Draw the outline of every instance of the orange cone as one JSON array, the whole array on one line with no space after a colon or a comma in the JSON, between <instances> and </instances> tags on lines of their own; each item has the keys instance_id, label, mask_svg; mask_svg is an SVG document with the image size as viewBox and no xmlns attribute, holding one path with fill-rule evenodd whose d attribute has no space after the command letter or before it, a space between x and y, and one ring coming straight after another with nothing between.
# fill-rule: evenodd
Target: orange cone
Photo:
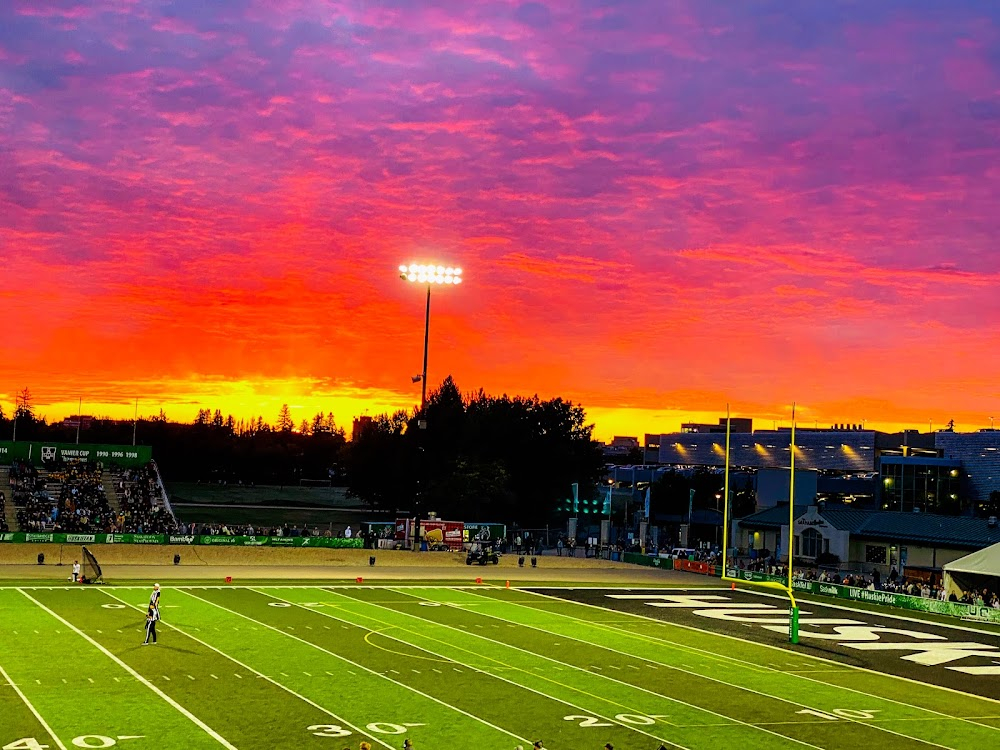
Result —
<instances>
[{"instance_id":1,"label":"orange cone","mask_svg":"<svg viewBox=\"0 0 1000 750\"><path fill-rule=\"evenodd\" d=\"M477 577L475 581L478 584L482 584L483 581L481 577Z\"/></svg>"},{"instance_id":2,"label":"orange cone","mask_svg":"<svg viewBox=\"0 0 1000 750\"><path fill-rule=\"evenodd\" d=\"M360 576L356 578L356 582L360 584L363 583L363 577L360 577Z\"/></svg>"},{"instance_id":3,"label":"orange cone","mask_svg":"<svg viewBox=\"0 0 1000 750\"><path fill-rule=\"evenodd\" d=\"M734 581L732 584L731 582L731 590L736 590L736 585Z\"/></svg>"},{"instance_id":4,"label":"orange cone","mask_svg":"<svg viewBox=\"0 0 1000 750\"><path fill-rule=\"evenodd\" d=\"M506 588L510 589L510 582L508 579L506 582Z\"/></svg>"}]
</instances>

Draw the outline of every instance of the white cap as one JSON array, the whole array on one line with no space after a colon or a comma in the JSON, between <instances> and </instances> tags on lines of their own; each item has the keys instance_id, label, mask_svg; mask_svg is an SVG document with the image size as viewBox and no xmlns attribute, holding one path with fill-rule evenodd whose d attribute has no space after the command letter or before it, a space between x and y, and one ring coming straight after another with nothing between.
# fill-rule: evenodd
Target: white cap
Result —
<instances>
[{"instance_id":1,"label":"white cap","mask_svg":"<svg viewBox=\"0 0 1000 750\"><path fill-rule=\"evenodd\" d=\"M153 587L156 591L157 590L160 588L160 584L155 582Z\"/></svg>"}]
</instances>

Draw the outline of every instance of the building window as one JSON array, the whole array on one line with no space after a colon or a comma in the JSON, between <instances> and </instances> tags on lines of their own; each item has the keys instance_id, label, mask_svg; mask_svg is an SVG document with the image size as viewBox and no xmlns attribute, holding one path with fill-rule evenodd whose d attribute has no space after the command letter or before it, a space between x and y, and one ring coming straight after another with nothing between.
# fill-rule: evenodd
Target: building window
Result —
<instances>
[{"instance_id":1,"label":"building window","mask_svg":"<svg viewBox=\"0 0 1000 750\"><path fill-rule=\"evenodd\" d=\"M823 551L823 537L814 529L810 528L803 531L801 535L802 549L802 556L806 557L815 558Z\"/></svg>"},{"instance_id":2,"label":"building window","mask_svg":"<svg viewBox=\"0 0 1000 750\"><path fill-rule=\"evenodd\" d=\"M879 545L866 545L865 552L865 558L867 563L874 564L886 564L886 547Z\"/></svg>"}]
</instances>

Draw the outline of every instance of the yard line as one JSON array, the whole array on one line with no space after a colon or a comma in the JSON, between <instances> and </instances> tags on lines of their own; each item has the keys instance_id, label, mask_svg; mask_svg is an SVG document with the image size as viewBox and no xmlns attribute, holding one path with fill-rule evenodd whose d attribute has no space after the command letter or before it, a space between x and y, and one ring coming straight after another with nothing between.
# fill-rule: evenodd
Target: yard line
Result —
<instances>
[{"instance_id":1,"label":"yard line","mask_svg":"<svg viewBox=\"0 0 1000 750\"><path fill-rule=\"evenodd\" d=\"M753 693L766 697L778 700L782 702L813 710L821 710L803 703L786 698L762 692L749 687L727 682L690 669L685 669L677 665L673 665L662 662L657 662L668 668L679 671L708 680ZM853 719L845 717L840 717L842 720L865 726L872 726L878 730L884 732L898 736L921 743L942 748L945 750L950 750L947 746L941 745L932 741L907 735L882 727L876 726L872 724L867 724L863 721ZM923 708L906 704L901 704L922 711L926 711L944 716L951 719L965 721L964 719ZM800 677L800 679L808 680L828 687L832 687L836 689L840 689L851 690L847 688L842 688L838 685L832 685L829 683L824 683L821 681L806 677ZM620 651L609 646L599 645L599 647L611 651L627 656L633 656L624 651ZM550 612L546 610L544 611L548 614L558 614L559 616L566 617L575 621L580 621L575 618L561 613ZM553 632L536 626L526 625L522 624L523 626L539 630L547 633L551 633ZM630 633L629 631L613 627L609 629L619 633ZM656 642L662 645L670 646L669 642L660 641L659 639L652 639ZM881 699L880 697L858 691L854 691L876 699ZM576 638L572 636L565 636L584 643L590 643L580 638ZM789 674L789 673L776 670L769 670L777 672L780 674ZM712 631L698 631L703 633L707 632L709 633ZM477 596L481 596L473 592L472 595ZM600 627L607 627L609 626L600 625ZM755 643L748 640L748 643ZM596 605L587 605L591 607ZM883 699L887 701L892 699ZM490 617L494 615L486 615ZM736 639L740 641L744 639ZM794 674L791 676L799 676ZM989 727L995 729L997 727ZM983 726L990 726L988 725L980 725ZM640 614L639 617L643 617Z\"/></svg>"},{"instance_id":2,"label":"yard line","mask_svg":"<svg viewBox=\"0 0 1000 750\"><path fill-rule=\"evenodd\" d=\"M237 748L199 718L185 708L101 644L33 597L24 590L20 589L21 594L83 638L116 663L187 718L203 730L220 744L230 750L237 750Z\"/></svg>"},{"instance_id":3,"label":"yard line","mask_svg":"<svg viewBox=\"0 0 1000 750\"><path fill-rule=\"evenodd\" d=\"M4 669L0 665L0 674L4 679L13 689L25 704L30 711L53 740L60 750L68 750L45 720Z\"/></svg>"},{"instance_id":4,"label":"yard line","mask_svg":"<svg viewBox=\"0 0 1000 750\"><path fill-rule=\"evenodd\" d=\"M733 725L741 725L749 727L780 737L781 739L814 748L818 750L817 746L806 742L759 727L755 724L722 714L700 706L686 702L677 698L666 696L656 692L612 677L603 673L602 669L592 664L589 668L601 671L602 673L594 675L600 677L608 681L623 685L633 689L659 697L665 700L697 710L703 713L723 718L733 723ZM590 674L594 674L587 669L565 662L510 644L504 644L494 640L486 636L469 633L472 637L479 638L520 651L527 653L532 655L572 669ZM427 621L422 618L379 605L375 605L382 609L395 613L401 614L407 617L414 618L427 622L434 622L432 621ZM484 616L503 621L503 618L496 617L480 612L476 612L476 616ZM455 629L454 627L440 623L434 623L449 629ZM409 592L400 592L417 599L417 595ZM566 687L577 690L580 692L584 692L570 685L563 685ZM633 655L628 655L632 658L639 658L645 660L645 657L637 657ZM571 638L571 640L576 640L580 641L582 639ZM590 644L600 647L599 644ZM532 629L539 630L537 627ZM461 633L466 631L457 631ZM542 631L546 633L551 631ZM360 602L364 600L356 600ZM524 626L530 628L532 626Z\"/></svg>"},{"instance_id":5,"label":"yard line","mask_svg":"<svg viewBox=\"0 0 1000 750\"><path fill-rule=\"evenodd\" d=\"M951 629L991 636L997 636L997 631L984 630L933 619L927 619L866 609L859 609L847 606L830 603L820 600L799 597L796 600L816 606L842 610L854 613L877 617L884 617L917 624L931 624ZM741 589L746 593L751 593L758 596L781 599L787 603L788 597L750 589ZM719 588L714 591L731 591L727 588Z\"/></svg>"},{"instance_id":6,"label":"yard line","mask_svg":"<svg viewBox=\"0 0 1000 750\"><path fill-rule=\"evenodd\" d=\"M842 671L843 667L850 671L859 671L906 682L928 688L940 690L970 698L1000 704L999 700L901 676L879 672L872 669L809 654L802 654L807 659L840 668L831 671ZM794 672L780 672L784 674L792 674L805 680L829 687L833 687L857 694L885 701L906 707L929 712L942 717L960 720L996 731L1000 731L1000 727L984 724L964 718L890 698L804 676ZM698 633L716 636L787 653L787 649L767 643L754 641L722 633L702 629L673 622L668 623L648 616L620 610L620 614L650 622L674 627ZM664 644L664 641L619 627L605 625L591 621L587 621L618 633L623 633L638 639ZM524 593L559 602L568 602L604 612L609 611L596 605L553 597L534 591L518 589ZM739 660L710 652L691 646L685 648L700 652L707 656L739 663ZM549 610L541 610L548 613L575 620L572 616ZM518 602L510 602L516 605L533 609ZM470 591L474 595L497 601L491 597L485 597ZM714 589L717 591L729 589ZM762 671L777 671L766 669ZM849 610L855 612L860 610Z\"/></svg>"},{"instance_id":7,"label":"yard line","mask_svg":"<svg viewBox=\"0 0 1000 750\"><path fill-rule=\"evenodd\" d=\"M326 708L298 693L209 644L188 633L174 625L164 623L168 627L180 633L226 658L250 672L254 673L258 678L262 678L340 722L362 735L387 748L392 747L377 737L362 730ZM142 607L130 604L126 601L115 596L102 588L101 592L134 609L142 611ZM197 599L201 598L187 592L182 592ZM242 679L241 675L234 673L235 677Z\"/></svg>"},{"instance_id":8,"label":"yard line","mask_svg":"<svg viewBox=\"0 0 1000 750\"><path fill-rule=\"evenodd\" d=\"M392 679L383 674L326 649L316 644L280 629L265 622L260 621L211 601L200 597L182 588L179 590L184 594L234 615L254 622L284 636L301 642L353 666L380 677L392 683L403 687L447 708L458 712L504 734L526 743L530 744L530 740L512 733L489 722L406 684ZM380 744L388 748L392 747L378 738L373 738ZM286 601L273 594L264 595L282 601ZM315 611L311 609L302 607L307 611Z\"/></svg>"},{"instance_id":9,"label":"yard line","mask_svg":"<svg viewBox=\"0 0 1000 750\"><path fill-rule=\"evenodd\" d=\"M496 673L477 668L469 665L465 665L470 669L478 673L487 675L499 680L512 684L521 689L529 691L570 707L576 710L585 711L597 715L598 712L587 709L561 698L547 694L541 691L510 679L503 677ZM657 736L628 723L604 716L599 716L604 720L638 733L645 735L662 743L681 750L689 750L684 746L679 744ZM566 689L572 690L607 703L613 703L623 708L630 708L614 701L590 694L580 689L540 675L539 678L558 685ZM355 600L360 603L365 604L370 604L371 606L426 623L429 622L421 617L362 600ZM315 609L304 607L300 604L291 600L287 600L281 599L274 594L267 594L267 596L289 602L295 606L335 620L343 620L334 615ZM425 652L429 653L426 648L419 647L388 634L385 632L376 631L372 628L360 625L354 623L356 627L361 628L370 632L378 632L385 637L389 638L413 647ZM462 647L451 643L447 643L431 636L423 635L414 633L415 635L442 643L453 648L470 653L474 653ZM453 627L442 625L443 627L460 632L471 637L479 638L500 645L504 645L485 636L472 633L466 633ZM536 658L541 658L562 664L564 663L517 647L511 646L510 648L524 652ZM497 659L492 657L484 657L492 661L501 664L506 668L510 668L523 672L527 671L504 663ZM636 686L629 685L629 687L633 687L638 690L652 694L659 698L665 698L661 695ZM814 745L795 740L791 741L819 750L821 749ZM372 620L378 621L377 618L361 614L360 616ZM457 667L453 667L453 671L462 672ZM404 630L408 630L398 625L396 627ZM680 703L684 703L673 699L668 699ZM414 595L407 594L416 598L421 598ZM743 723L736 720L732 720L736 723ZM351 614L358 616L356 612ZM608 678L615 682L619 681ZM782 739L787 739L783 735ZM480 653L475 655L482 656Z\"/></svg>"}]
</instances>

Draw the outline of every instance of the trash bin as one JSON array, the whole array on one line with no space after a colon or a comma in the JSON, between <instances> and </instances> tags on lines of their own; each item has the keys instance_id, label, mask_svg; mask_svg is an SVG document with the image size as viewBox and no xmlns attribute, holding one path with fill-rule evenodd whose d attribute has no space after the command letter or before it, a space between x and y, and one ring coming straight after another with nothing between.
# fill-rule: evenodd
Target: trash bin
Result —
<instances>
[{"instance_id":1,"label":"trash bin","mask_svg":"<svg viewBox=\"0 0 1000 750\"><path fill-rule=\"evenodd\" d=\"M428 551L428 545L426 541L421 541L419 551L424 552Z\"/></svg>"}]
</instances>

